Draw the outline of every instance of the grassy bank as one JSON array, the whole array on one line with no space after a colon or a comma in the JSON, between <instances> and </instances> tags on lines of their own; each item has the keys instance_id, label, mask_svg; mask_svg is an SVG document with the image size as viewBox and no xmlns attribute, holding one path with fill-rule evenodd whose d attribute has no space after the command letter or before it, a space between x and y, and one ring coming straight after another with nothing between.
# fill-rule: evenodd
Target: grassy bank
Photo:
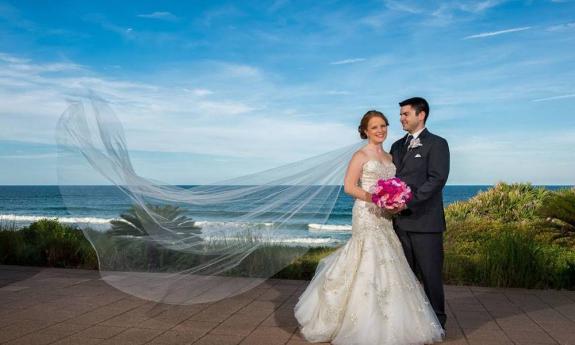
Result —
<instances>
[{"instance_id":1,"label":"grassy bank","mask_svg":"<svg viewBox=\"0 0 575 345\"><path fill-rule=\"evenodd\" d=\"M81 231L53 220L44 219L35 222L26 227L16 229L16 225L9 223L0 224L0 264L40 266L75 268L97 269L97 256L92 246Z\"/></svg>"},{"instance_id":2,"label":"grassy bank","mask_svg":"<svg viewBox=\"0 0 575 345\"><path fill-rule=\"evenodd\" d=\"M187 254L153 245L139 238L124 238L84 229L84 231L51 219L42 219L18 230L13 224L0 224L0 264L56 267L67 268L150 271L158 272L183 270L205 263L210 257ZM316 265L321 258L332 252L335 248L310 248L275 245L260 247L245 259L228 274L238 276L270 276L277 272L268 270L283 267L285 262L293 262L276 274L275 278L294 279L311 279L315 271ZM85 237L84 232L88 235L93 244ZM94 248L98 247L98 254Z\"/></svg>"},{"instance_id":3,"label":"grassy bank","mask_svg":"<svg viewBox=\"0 0 575 345\"><path fill-rule=\"evenodd\" d=\"M552 191L526 184L517 184L511 185L501 183L467 201L454 203L446 208L446 217L448 229L445 235L445 255L444 276L447 282L502 287L551 288L575 288L575 189Z\"/></svg>"},{"instance_id":4,"label":"grassy bank","mask_svg":"<svg viewBox=\"0 0 575 345\"><path fill-rule=\"evenodd\" d=\"M448 229L445 235L445 253L444 276L447 283L503 287L547 288L575 288L575 190L569 189L554 192L524 184L509 185L501 183L467 201L455 203L446 208ZM42 220L17 230L13 224L0 224L0 264L8 264L98 269L98 259L92 246L81 231L53 220ZM161 270L163 266L181 269L201 263L206 257L183 254L161 248L151 247L148 242L111 236L102 233L90 232L89 237L99 249L100 264L113 269ZM333 252L336 248L305 248L274 245L260 248L244 260L231 274L248 276L259 271L263 272L288 260L292 263L276 274L275 278L298 279L310 279L320 259Z\"/></svg>"}]
</instances>

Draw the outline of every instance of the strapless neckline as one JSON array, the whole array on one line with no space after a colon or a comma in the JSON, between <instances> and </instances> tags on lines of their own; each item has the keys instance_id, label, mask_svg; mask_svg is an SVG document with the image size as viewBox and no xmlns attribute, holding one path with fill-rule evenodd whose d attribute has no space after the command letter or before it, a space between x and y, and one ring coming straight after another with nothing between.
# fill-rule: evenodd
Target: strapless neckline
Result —
<instances>
[{"instance_id":1,"label":"strapless neckline","mask_svg":"<svg viewBox=\"0 0 575 345\"><path fill-rule=\"evenodd\" d=\"M362 168L362 172L359 181L359 186L364 190L368 191L376 184L379 179L388 179L394 176L396 172L396 168L392 161L380 161L376 159L368 159L364 164Z\"/></svg>"},{"instance_id":2,"label":"strapless neckline","mask_svg":"<svg viewBox=\"0 0 575 345\"><path fill-rule=\"evenodd\" d=\"M370 162L376 162L380 164L381 165L394 165L392 161L384 161L384 162L374 159L371 159L367 160L365 164L366 164Z\"/></svg>"}]
</instances>

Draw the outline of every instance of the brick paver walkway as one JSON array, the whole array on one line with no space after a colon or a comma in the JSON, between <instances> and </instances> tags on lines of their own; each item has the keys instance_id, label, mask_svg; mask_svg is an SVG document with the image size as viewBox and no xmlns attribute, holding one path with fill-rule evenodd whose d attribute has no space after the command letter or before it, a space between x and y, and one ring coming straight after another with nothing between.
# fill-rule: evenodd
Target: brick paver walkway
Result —
<instances>
[{"instance_id":1,"label":"brick paver walkway","mask_svg":"<svg viewBox=\"0 0 575 345\"><path fill-rule=\"evenodd\" d=\"M109 286L100 279L97 272L67 269L47 269L12 266L0 266L0 344L212 344L216 345L237 344L271 345L275 344L306 345L297 330L297 323L293 316L293 308L307 281L271 280L244 294L214 303L185 306L175 306L153 303L129 296ZM575 291L567 291L485 288L461 286L445 286L448 310L447 339L443 344L523 344L575 344Z\"/></svg>"}]
</instances>

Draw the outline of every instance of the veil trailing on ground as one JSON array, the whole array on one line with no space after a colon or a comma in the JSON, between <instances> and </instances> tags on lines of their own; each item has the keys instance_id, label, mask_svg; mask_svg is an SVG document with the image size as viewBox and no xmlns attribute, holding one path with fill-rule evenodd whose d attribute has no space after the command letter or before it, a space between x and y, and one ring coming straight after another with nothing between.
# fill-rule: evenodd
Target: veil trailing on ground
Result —
<instances>
[{"instance_id":1,"label":"veil trailing on ground","mask_svg":"<svg viewBox=\"0 0 575 345\"><path fill-rule=\"evenodd\" d=\"M122 192L132 206L111 223L108 229L81 228L97 252L100 273L107 283L123 291L144 299L173 304L188 304L215 301L244 292L258 285L284 268L307 251L307 247L290 244L289 237L281 236L312 221L318 225L326 222L340 193L346 167L351 156L363 143L359 143L296 162L257 173L205 185L186 187L172 186L140 176L135 170L129 155L122 125L106 101L93 96L87 99L71 102L58 123L57 138L59 149L58 177L61 194L70 214L78 211L70 200L79 198L77 189L70 187L76 180L82 165L101 174ZM207 214L226 215L215 221L201 221L198 216Z\"/></svg>"}]
</instances>

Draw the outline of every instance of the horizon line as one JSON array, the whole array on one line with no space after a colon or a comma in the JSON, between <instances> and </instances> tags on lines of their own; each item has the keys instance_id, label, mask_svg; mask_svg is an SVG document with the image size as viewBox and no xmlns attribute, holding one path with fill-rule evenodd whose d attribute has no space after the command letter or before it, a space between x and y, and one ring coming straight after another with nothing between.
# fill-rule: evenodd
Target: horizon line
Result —
<instances>
[{"instance_id":1,"label":"horizon line","mask_svg":"<svg viewBox=\"0 0 575 345\"><path fill-rule=\"evenodd\" d=\"M82 187L87 186L104 187L109 186L118 187L118 185L112 184L72 184L68 185L50 184L0 184L0 187L23 187L46 186L57 187L61 186L66 187ZM488 184L447 184L444 186L494 186L501 183L510 184L529 184L535 186L556 186L575 187L575 184L551 184L553 183L536 184L529 182L507 182L501 181L496 183ZM163 184L160 186L174 186L178 187L185 186L248 186L248 184L233 185L213 184ZM343 183L342 185L309 185L312 186L336 186L343 187ZM280 186L278 185L271 185L274 186Z\"/></svg>"}]
</instances>

